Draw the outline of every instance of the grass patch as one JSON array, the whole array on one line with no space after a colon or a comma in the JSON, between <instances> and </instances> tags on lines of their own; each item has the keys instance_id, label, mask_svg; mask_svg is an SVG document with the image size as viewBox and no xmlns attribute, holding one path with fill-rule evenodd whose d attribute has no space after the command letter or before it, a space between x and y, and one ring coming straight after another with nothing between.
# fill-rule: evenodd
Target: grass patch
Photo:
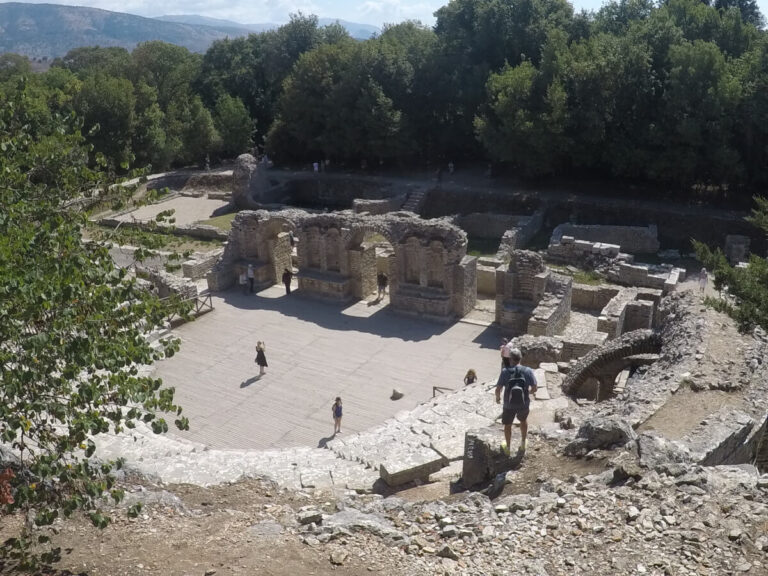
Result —
<instances>
[{"instance_id":1,"label":"grass patch","mask_svg":"<svg viewBox=\"0 0 768 576\"><path fill-rule=\"evenodd\" d=\"M198 222L200 224L213 226L227 232L231 230L232 222L238 212L233 212L223 215L214 217L210 219Z\"/></svg>"},{"instance_id":2,"label":"grass patch","mask_svg":"<svg viewBox=\"0 0 768 576\"><path fill-rule=\"evenodd\" d=\"M470 236L468 238L467 254L471 256L480 257L490 256L491 257L495 256L498 250L500 242L500 238L481 238Z\"/></svg>"},{"instance_id":3,"label":"grass patch","mask_svg":"<svg viewBox=\"0 0 768 576\"><path fill-rule=\"evenodd\" d=\"M604 278L600 274L595 271L585 271L579 270L573 274L573 279L575 283L591 285L600 285L604 282Z\"/></svg>"},{"instance_id":4,"label":"grass patch","mask_svg":"<svg viewBox=\"0 0 768 576\"><path fill-rule=\"evenodd\" d=\"M111 242L124 246L142 246L154 250L185 252L189 251L208 252L221 246L221 242L217 240L205 240L183 235L177 235L160 232L151 232L129 227L114 228L100 225L89 221L83 233L84 238L98 242Z\"/></svg>"},{"instance_id":5,"label":"grass patch","mask_svg":"<svg viewBox=\"0 0 768 576\"><path fill-rule=\"evenodd\" d=\"M557 264L546 264L549 268L559 273L569 276L573 278L574 283L590 285L594 286L603 284L605 280L603 276L597 272L592 270L588 271L577 269L575 270L566 266Z\"/></svg>"}]
</instances>

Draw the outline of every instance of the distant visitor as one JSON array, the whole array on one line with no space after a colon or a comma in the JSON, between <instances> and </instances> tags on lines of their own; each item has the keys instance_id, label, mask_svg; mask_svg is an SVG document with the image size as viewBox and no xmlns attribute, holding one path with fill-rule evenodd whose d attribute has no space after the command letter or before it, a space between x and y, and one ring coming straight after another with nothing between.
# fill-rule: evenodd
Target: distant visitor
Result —
<instances>
[{"instance_id":1,"label":"distant visitor","mask_svg":"<svg viewBox=\"0 0 768 576\"><path fill-rule=\"evenodd\" d=\"M256 347L256 356L255 361L259 367L259 374L260 376L265 374L265 370L268 366L266 357L265 352L266 346L263 341L258 341Z\"/></svg>"},{"instance_id":2,"label":"distant visitor","mask_svg":"<svg viewBox=\"0 0 768 576\"><path fill-rule=\"evenodd\" d=\"M477 377L476 373L474 369L469 369L464 378L464 385L469 385L474 383L477 381Z\"/></svg>"},{"instance_id":3,"label":"distant visitor","mask_svg":"<svg viewBox=\"0 0 768 576\"><path fill-rule=\"evenodd\" d=\"M378 299L382 299L385 294L388 283L388 278L386 274L380 271L377 275Z\"/></svg>"},{"instance_id":4,"label":"distant visitor","mask_svg":"<svg viewBox=\"0 0 768 576\"><path fill-rule=\"evenodd\" d=\"M708 273L706 268L702 267L699 277L699 288L701 292L705 292L708 280Z\"/></svg>"},{"instance_id":5,"label":"distant visitor","mask_svg":"<svg viewBox=\"0 0 768 576\"><path fill-rule=\"evenodd\" d=\"M293 275L292 271L285 267L282 277L282 281L285 287L286 293L288 296L291 292L291 284Z\"/></svg>"},{"instance_id":6,"label":"distant visitor","mask_svg":"<svg viewBox=\"0 0 768 576\"><path fill-rule=\"evenodd\" d=\"M340 397L336 397L336 398L332 406L332 414L334 422L334 435L342 432L341 427L342 418L343 410L342 405L342 401Z\"/></svg>"}]
</instances>

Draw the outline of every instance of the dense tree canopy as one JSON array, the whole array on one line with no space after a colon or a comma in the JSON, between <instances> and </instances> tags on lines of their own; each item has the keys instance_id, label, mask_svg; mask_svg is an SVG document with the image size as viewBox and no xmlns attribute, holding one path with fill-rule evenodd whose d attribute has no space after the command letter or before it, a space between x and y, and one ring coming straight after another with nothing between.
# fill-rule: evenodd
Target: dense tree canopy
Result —
<instances>
[{"instance_id":1,"label":"dense tree canopy","mask_svg":"<svg viewBox=\"0 0 768 576\"><path fill-rule=\"evenodd\" d=\"M316 16L293 15L289 23L269 32L215 42L202 57L161 42L143 43L131 53L118 48L85 47L73 50L35 81L40 102L66 114L73 110L85 119L88 141L118 169L127 162L155 168L234 156L258 145L279 161L408 162L466 158L499 161L525 177L576 176L638 180L689 190L705 188L751 193L768 182L768 36L755 0L612 0L595 12L575 13L566 0L451 0L437 11L434 28L411 22L385 26L380 35L363 42L355 41L338 24L320 27ZM31 73L23 61L8 54L0 64L0 85Z\"/></svg>"},{"instance_id":2,"label":"dense tree canopy","mask_svg":"<svg viewBox=\"0 0 768 576\"><path fill-rule=\"evenodd\" d=\"M79 120L49 112L48 121L41 121L37 89L20 82L14 90L5 90L0 97L0 208L0 440L4 447L0 473L0 518L20 510L29 521L19 537L0 544L0 566L33 569L36 558L34 544L47 542L46 528L58 518L83 509L96 526L105 526L109 520L101 511L103 495L119 501L123 493L115 488L113 470L117 463L93 460L95 434L134 427L138 420L151 425L156 432L168 431L164 415L178 416L181 412L173 403L173 389L163 389L160 380L142 374L138 369L161 357L144 335L162 324L170 312L185 312L183 303L162 300L138 286L125 270L116 268L106 246L81 241L85 218L78 202L98 189L108 190L100 172L89 169L89 149L81 135ZM170 341L166 353L173 354L178 345ZM186 418L177 418L177 427L187 428ZM56 558L52 551L42 556L43 561Z\"/></svg>"}]
</instances>

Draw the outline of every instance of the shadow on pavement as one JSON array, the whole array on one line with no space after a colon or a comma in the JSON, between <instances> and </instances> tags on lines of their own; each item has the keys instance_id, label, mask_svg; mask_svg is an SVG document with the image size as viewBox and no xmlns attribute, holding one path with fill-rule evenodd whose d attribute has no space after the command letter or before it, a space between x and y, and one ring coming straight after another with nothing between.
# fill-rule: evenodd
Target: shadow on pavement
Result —
<instances>
[{"instance_id":1,"label":"shadow on pavement","mask_svg":"<svg viewBox=\"0 0 768 576\"><path fill-rule=\"evenodd\" d=\"M245 388L258 381L261 379L261 375L256 375L240 383L240 389Z\"/></svg>"},{"instance_id":2,"label":"shadow on pavement","mask_svg":"<svg viewBox=\"0 0 768 576\"><path fill-rule=\"evenodd\" d=\"M301 291L293 291L290 296L270 297L261 294L271 288L255 294L245 295L234 288L225 292L219 292L214 295L233 307L246 310L264 310L275 311L284 315L306 321L331 330L351 330L387 337L399 338L406 341L423 341L443 333L455 323L444 324L397 314L385 309L379 310L368 316L361 317L342 313L351 306L349 302L340 303L325 301L309 297L302 297Z\"/></svg>"}]
</instances>

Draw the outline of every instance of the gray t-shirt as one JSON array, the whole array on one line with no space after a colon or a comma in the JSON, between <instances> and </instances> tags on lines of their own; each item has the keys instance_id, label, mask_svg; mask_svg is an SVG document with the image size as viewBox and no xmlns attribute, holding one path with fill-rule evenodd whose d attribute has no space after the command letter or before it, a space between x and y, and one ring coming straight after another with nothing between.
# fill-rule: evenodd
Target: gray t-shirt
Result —
<instances>
[{"instance_id":1,"label":"gray t-shirt","mask_svg":"<svg viewBox=\"0 0 768 576\"><path fill-rule=\"evenodd\" d=\"M536 378L532 369L521 365L503 368L497 381L496 389L504 387L504 409L510 408L510 403L509 399L511 386L509 386L509 380L514 377L519 373L525 381L524 391L525 399L525 405L528 406L530 402L529 393L529 388L537 386Z\"/></svg>"}]
</instances>

